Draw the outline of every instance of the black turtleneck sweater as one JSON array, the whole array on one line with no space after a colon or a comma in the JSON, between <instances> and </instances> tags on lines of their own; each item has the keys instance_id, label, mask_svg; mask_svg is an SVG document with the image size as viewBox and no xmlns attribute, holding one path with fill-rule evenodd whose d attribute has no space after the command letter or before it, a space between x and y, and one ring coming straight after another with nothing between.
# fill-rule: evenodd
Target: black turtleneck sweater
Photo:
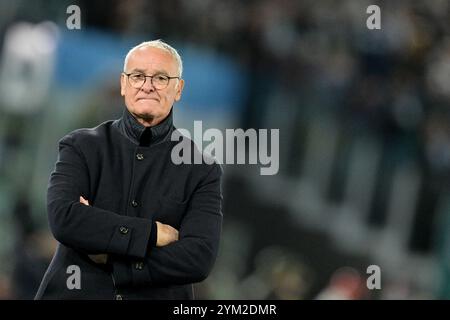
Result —
<instances>
[{"instance_id":1,"label":"black turtleneck sweater","mask_svg":"<svg viewBox=\"0 0 450 320\"><path fill-rule=\"evenodd\" d=\"M192 283L201 281L207 277L216 259L222 223L221 167L217 164L173 164L171 160L171 150L178 142L169 140L173 131L172 113L158 125L145 128L126 109L119 120L105 122L94 128L77 130L60 139L58 160L50 178L47 196L47 205L50 228L55 237L60 243L38 291L36 298L67 299L73 298L88 299L193 299ZM179 229L179 240L165 247L156 247L156 220ZM67 284L68 268L72 265L80 266L81 275L81 288L70 289ZM105 265L94 263L87 255L107 253L109 262ZM79 203L80 195L89 200L89 206Z\"/></svg>"}]
</instances>

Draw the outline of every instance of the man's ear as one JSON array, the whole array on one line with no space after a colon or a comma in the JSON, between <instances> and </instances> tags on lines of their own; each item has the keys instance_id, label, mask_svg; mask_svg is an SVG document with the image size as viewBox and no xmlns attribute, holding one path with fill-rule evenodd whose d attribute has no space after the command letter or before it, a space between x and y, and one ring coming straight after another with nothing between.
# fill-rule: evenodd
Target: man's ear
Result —
<instances>
[{"instance_id":1,"label":"man's ear","mask_svg":"<svg viewBox=\"0 0 450 320\"><path fill-rule=\"evenodd\" d=\"M184 81L183 79L179 79L176 90L177 90L175 97L175 101L179 101L181 99L181 95L184 87Z\"/></svg>"},{"instance_id":2,"label":"man's ear","mask_svg":"<svg viewBox=\"0 0 450 320\"><path fill-rule=\"evenodd\" d=\"M127 82L126 76L122 73L121 74L120 78L121 90L121 96L125 96L125 90Z\"/></svg>"}]
</instances>

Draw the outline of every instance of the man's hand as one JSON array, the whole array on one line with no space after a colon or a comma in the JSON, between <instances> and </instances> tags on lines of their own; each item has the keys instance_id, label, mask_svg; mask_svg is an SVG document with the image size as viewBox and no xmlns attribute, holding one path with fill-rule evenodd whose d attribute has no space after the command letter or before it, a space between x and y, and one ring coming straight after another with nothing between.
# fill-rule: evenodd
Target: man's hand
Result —
<instances>
[{"instance_id":1,"label":"man's hand","mask_svg":"<svg viewBox=\"0 0 450 320\"><path fill-rule=\"evenodd\" d=\"M106 264L107 262L108 255L106 254L97 254L95 255L88 255L89 258L93 261L98 264ZM80 203L85 204L83 205L89 206L89 201L80 196L80 200L79 198Z\"/></svg>"},{"instance_id":2,"label":"man's hand","mask_svg":"<svg viewBox=\"0 0 450 320\"><path fill-rule=\"evenodd\" d=\"M179 234L178 230L169 225L161 223L157 221L156 220L157 230L157 237L156 246L159 247L165 246L169 244L178 240Z\"/></svg>"},{"instance_id":3,"label":"man's hand","mask_svg":"<svg viewBox=\"0 0 450 320\"><path fill-rule=\"evenodd\" d=\"M89 204L88 200L84 199L81 195L79 200L80 202L81 203L85 205L89 206Z\"/></svg>"}]
</instances>

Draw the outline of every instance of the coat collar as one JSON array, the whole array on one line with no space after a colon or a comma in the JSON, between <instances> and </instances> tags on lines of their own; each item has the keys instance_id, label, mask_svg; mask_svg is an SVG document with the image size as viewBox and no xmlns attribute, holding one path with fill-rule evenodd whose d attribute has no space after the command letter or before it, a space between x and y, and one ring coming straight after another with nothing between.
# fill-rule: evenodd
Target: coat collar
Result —
<instances>
[{"instance_id":1,"label":"coat collar","mask_svg":"<svg viewBox=\"0 0 450 320\"><path fill-rule=\"evenodd\" d=\"M156 125L151 127L146 127L137 121L131 113L130 113L126 107L122 117L119 121L119 127L122 134L129 139L134 143L138 145L145 146L152 145L159 142L165 140L168 136L173 126L173 122L172 109L166 118L163 121Z\"/></svg>"}]
</instances>

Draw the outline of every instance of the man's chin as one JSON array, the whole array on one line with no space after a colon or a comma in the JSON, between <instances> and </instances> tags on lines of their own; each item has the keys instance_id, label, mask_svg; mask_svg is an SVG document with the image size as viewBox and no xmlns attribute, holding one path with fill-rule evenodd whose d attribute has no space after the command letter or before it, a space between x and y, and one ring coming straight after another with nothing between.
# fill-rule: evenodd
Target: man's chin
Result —
<instances>
[{"instance_id":1,"label":"man's chin","mask_svg":"<svg viewBox=\"0 0 450 320\"><path fill-rule=\"evenodd\" d=\"M134 117L142 120L146 122L145 126L146 125L155 125L158 123L167 116L159 107L153 106L140 106L134 105L134 109L130 112L134 115Z\"/></svg>"},{"instance_id":2,"label":"man's chin","mask_svg":"<svg viewBox=\"0 0 450 320\"><path fill-rule=\"evenodd\" d=\"M139 113L135 113L136 116L141 119L145 120L147 122L152 122L156 117L157 116L152 113L146 112L141 112Z\"/></svg>"},{"instance_id":3,"label":"man's chin","mask_svg":"<svg viewBox=\"0 0 450 320\"><path fill-rule=\"evenodd\" d=\"M145 105L136 106L134 109L135 112L134 113L140 117L145 119L150 118L154 118L158 116L158 109L156 106L152 106L152 105L147 104Z\"/></svg>"}]
</instances>

